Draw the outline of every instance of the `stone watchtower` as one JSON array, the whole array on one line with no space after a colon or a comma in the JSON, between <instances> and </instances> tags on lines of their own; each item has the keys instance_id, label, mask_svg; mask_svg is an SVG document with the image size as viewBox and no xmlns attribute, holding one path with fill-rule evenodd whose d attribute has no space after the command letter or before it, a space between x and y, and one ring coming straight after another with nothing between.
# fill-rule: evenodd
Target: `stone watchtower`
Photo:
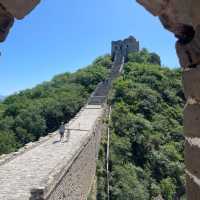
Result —
<instances>
[{"instance_id":1,"label":"stone watchtower","mask_svg":"<svg viewBox=\"0 0 200 200\"><path fill-rule=\"evenodd\" d=\"M132 52L138 52L139 50L139 43L133 36L129 36L129 37L123 40L116 41L112 41L112 50L111 54L112 58L113 61L117 59L117 60L119 59L121 60L124 56L124 58L126 62L128 58L128 54Z\"/></svg>"}]
</instances>

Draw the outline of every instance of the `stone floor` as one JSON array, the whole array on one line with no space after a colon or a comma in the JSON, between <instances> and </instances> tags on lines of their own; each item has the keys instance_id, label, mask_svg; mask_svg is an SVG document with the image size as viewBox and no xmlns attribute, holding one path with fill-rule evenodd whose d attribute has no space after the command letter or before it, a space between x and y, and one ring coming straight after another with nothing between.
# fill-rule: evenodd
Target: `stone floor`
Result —
<instances>
[{"instance_id":1,"label":"stone floor","mask_svg":"<svg viewBox=\"0 0 200 200\"><path fill-rule=\"evenodd\" d=\"M48 140L41 144L10 161L0 166L0 200L28 200L30 196L30 189L35 188L41 185L44 180L48 179L48 176L53 170L63 159L67 159L71 160L75 153L79 148L84 141L88 136L90 130L92 129L95 122L101 115L103 110L100 106L88 106L81 111L77 117L70 121L69 126L71 128L69 141L64 140L63 143L59 142L59 136L60 135L56 134Z\"/></svg>"}]
</instances>

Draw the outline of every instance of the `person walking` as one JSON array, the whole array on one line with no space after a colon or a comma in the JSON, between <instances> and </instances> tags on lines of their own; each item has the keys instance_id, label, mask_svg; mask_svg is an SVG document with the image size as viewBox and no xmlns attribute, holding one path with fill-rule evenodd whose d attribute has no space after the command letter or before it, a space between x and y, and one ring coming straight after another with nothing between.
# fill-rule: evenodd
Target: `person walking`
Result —
<instances>
[{"instance_id":1,"label":"person walking","mask_svg":"<svg viewBox=\"0 0 200 200\"><path fill-rule=\"evenodd\" d=\"M65 129L64 121L63 123L62 121L59 129L60 139L60 143L64 137Z\"/></svg>"}]
</instances>

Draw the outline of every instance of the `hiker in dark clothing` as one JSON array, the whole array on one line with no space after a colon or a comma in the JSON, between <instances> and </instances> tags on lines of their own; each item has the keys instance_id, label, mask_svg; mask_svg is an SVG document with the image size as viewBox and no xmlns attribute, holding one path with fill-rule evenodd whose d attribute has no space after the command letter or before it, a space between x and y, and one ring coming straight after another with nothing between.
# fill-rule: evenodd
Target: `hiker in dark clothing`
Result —
<instances>
[{"instance_id":1,"label":"hiker in dark clothing","mask_svg":"<svg viewBox=\"0 0 200 200\"><path fill-rule=\"evenodd\" d=\"M62 122L59 129L60 139L61 142L63 138L64 138L65 128L64 122Z\"/></svg>"}]
</instances>

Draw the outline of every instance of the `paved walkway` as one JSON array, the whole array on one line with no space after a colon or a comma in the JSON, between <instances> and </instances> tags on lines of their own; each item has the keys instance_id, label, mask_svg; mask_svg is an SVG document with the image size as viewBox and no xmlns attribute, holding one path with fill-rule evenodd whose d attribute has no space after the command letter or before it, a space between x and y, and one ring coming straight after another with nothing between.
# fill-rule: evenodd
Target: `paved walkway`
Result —
<instances>
[{"instance_id":1,"label":"paved walkway","mask_svg":"<svg viewBox=\"0 0 200 200\"><path fill-rule=\"evenodd\" d=\"M59 142L59 134L55 135L45 142L10 161L0 166L0 200L28 200L30 196L30 189L38 187L43 181L47 179L50 172L64 159L69 160L73 157L75 153L79 148L82 143L87 137L89 134L89 130L91 130L97 118L101 116L103 110L102 110L101 106L87 106L78 116L71 121L69 126L71 130L70 138L68 142L65 141L62 143Z\"/></svg>"}]
</instances>

